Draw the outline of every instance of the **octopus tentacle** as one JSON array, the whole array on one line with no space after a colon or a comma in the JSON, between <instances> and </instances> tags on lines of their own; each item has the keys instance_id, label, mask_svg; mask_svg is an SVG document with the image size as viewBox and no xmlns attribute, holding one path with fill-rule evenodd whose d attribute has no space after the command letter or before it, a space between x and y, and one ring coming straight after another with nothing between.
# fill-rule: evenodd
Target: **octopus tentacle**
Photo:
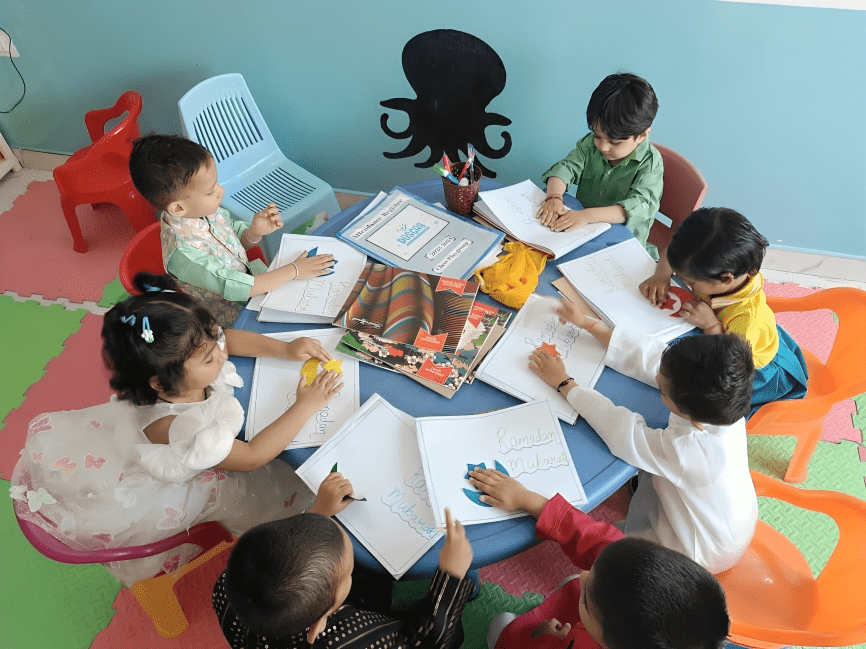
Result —
<instances>
[{"instance_id":1,"label":"octopus tentacle","mask_svg":"<svg viewBox=\"0 0 866 649\"><path fill-rule=\"evenodd\" d=\"M427 160L423 162L415 163L415 168L428 168L433 166L442 156L443 150L440 148L433 148L431 145L431 151L430 155Z\"/></svg>"},{"instance_id":2,"label":"octopus tentacle","mask_svg":"<svg viewBox=\"0 0 866 649\"><path fill-rule=\"evenodd\" d=\"M408 157L412 156L422 151L428 144L415 135L404 150L395 153L383 152L383 154L386 158L393 159Z\"/></svg>"},{"instance_id":3,"label":"octopus tentacle","mask_svg":"<svg viewBox=\"0 0 866 649\"><path fill-rule=\"evenodd\" d=\"M502 147L498 149L493 149L487 141L485 136L485 140L474 145L477 152L490 158L497 159L504 157L511 149L512 144L512 140L509 132L504 131L500 134L504 141Z\"/></svg>"},{"instance_id":4,"label":"octopus tentacle","mask_svg":"<svg viewBox=\"0 0 866 649\"><path fill-rule=\"evenodd\" d=\"M400 132L393 131L387 124L389 117L389 113L382 113L380 120L380 125L384 132L395 139L404 139L410 137L414 128L414 107L415 101L405 98L395 98L387 100L381 101L380 105L386 108L406 112L410 120L409 125L404 131Z\"/></svg>"},{"instance_id":5,"label":"octopus tentacle","mask_svg":"<svg viewBox=\"0 0 866 649\"><path fill-rule=\"evenodd\" d=\"M394 131L388 127L387 122L390 116L386 113L382 113L380 120L380 124L383 131L392 138L399 139L405 139L412 136L413 125L411 122L405 131L399 132Z\"/></svg>"}]
</instances>

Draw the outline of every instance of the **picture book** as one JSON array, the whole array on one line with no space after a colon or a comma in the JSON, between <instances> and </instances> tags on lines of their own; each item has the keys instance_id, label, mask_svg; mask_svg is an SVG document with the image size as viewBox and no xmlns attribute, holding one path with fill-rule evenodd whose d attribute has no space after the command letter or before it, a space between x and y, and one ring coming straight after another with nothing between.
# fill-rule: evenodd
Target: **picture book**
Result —
<instances>
[{"instance_id":1,"label":"picture book","mask_svg":"<svg viewBox=\"0 0 866 649\"><path fill-rule=\"evenodd\" d=\"M435 206L399 188L395 188L358 216L339 233L337 237L386 264L415 271L466 279L503 237L502 233L462 218L449 211Z\"/></svg>"},{"instance_id":2,"label":"picture book","mask_svg":"<svg viewBox=\"0 0 866 649\"><path fill-rule=\"evenodd\" d=\"M465 525L497 521L526 515L523 511L507 512L482 503L479 498L481 494L468 480L468 471L477 466L498 470L518 480L528 488L549 498L558 493L576 507L588 502L557 418L549 402L544 399L497 411L467 416L416 418L417 437L430 505L437 525L444 525L444 508L448 507L454 517Z\"/></svg>"},{"instance_id":3,"label":"picture book","mask_svg":"<svg viewBox=\"0 0 866 649\"><path fill-rule=\"evenodd\" d=\"M321 362L297 361L265 357L257 358L251 386L251 393L245 430L245 440L249 441L286 411L296 400L296 393L302 371L310 378L327 369L334 369L342 373L343 389L323 408L307 421L287 449L319 446L330 438L360 407L359 365L357 360L336 355L335 352L343 331L328 328L272 334L268 336L283 341L290 341L305 336L317 339L332 356L333 360L324 367Z\"/></svg>"},{"instance_id":4,"label":"picture book","mask_svg":"<svg viewBox=\"0 0 866 649\"><path fill-rule=\"evenodd\" d=\"M523 401L549 399L551 407L559 418L571 424L576 422L578 414L565 397L554 390L528 367L528 357L536 348L561 357L569 374L581 386L593 388L604 368L605 347L590 334L571 323L561 323L556 311L559 302L554 298L532 294L519 312L501 340L482 363L477 372L477 378Z\"/></svg>"},{"instance_id":5,"label":"picture book","mask_svg":"<svg viewBox=\"0 0 866 649\"><path fill-rule=\"evenodd\" d=\"M686 292L678 287L669 293L669 299L662 309L651 305L639 289L639 284L654 273L656 264L642 245L635 239L630 239L599 251L559 265L558 269L592 307L611 327L624 326L648 336L654 336L666 341L673 339L694 327L678 315Z\"/></svg>"},{"instance_id":6,"label":"picture book","mask_svg":"<svg viewBox=\"0 0 866 649\"><path fill-rule=\"evenodd\" d=\"M262 301L258 319L264 322L301 323L330 323L339 312L354 287L356 280L362 273L368 258L356 249L331 237L323 237L306 235L283 234L278 254L270 268L284 267L296 259L306 250L309 257L318 254L330 254L334 256L335 263L330 274L313 278L289 281L268 293Z\"/></svg>"},{"instance_id":7,"label":"picture book","mask_svg":"<svg viewBox=\"0 0 866 649\"><path fill-rule=\"evenodd\" d=\"M599 223L589 224L570 232L554 232L549 227L543 226L536 216L547 195L528 179L518 184L494 190L480 192L473 209L484 219L509 235L514 239L556 258L560 257L599 235L611 226L607 223Z\"/></svg>"},{"instance_id":8,"label":"picture book","mask_svg":"<svg viewBox=\"0 0 866 649\"><path fill-rule=\"evenodd\" d=\"M419 450L414 418L393 407L378 394L374 394L340 429L336 434L297 469L297 474L313 491L317 491L322 481L332 471L337 470L352 483L354 496L365 500L355 501L336 516L397 580L444 534L437 526L429 498Z\"/></svg>"},{"instance_id":9,"label":"picture book","mask_svg":"<svg viewBox=\"0 0 866 649\"><path fill-rule=\"evenodd\" d=\"M366 266L332 324L351 330L382 337L394 341L452 354L456 352L478 291L478 282L416 272L371 262Z\"/></svg>"}]
</instances>

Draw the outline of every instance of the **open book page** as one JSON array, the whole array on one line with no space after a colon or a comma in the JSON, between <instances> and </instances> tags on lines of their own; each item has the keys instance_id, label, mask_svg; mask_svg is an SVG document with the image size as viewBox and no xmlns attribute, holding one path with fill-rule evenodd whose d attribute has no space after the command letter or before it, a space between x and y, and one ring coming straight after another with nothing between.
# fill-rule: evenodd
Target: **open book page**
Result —
<instances>
[{"instance_id":1,"label":"open book page","mask_svg":"<svg viewBox=\"0 0 866 649\"><path fill-rule=\"evenodd\" d=\"M336 516L397 580L444 534L437 527L429 499L419 451L414 418L393 407L378 394L374 394L331 440L319 448L296 472L313 491L317 491L323 479L335 468L352 483L354 493L367 500L355 502Z\"/></svg>"},{"instance_id":2,"label":"open book page","mask_svg":"<svg viewBox=\"0 0 866 649\"><path fill-rule=\"evenodd\" d=\"M469 466L484 464L486 468L497 469L520 481L528 488L549 498L558 493L575 506L585 504L587 500L557 418L547 401L537 401L502 410L470 416L426 417L416 419L420 451L426 477L430 504L438 525L444 525L444 508L449 507L453 517L465 525L503 520L526 515L524 511L508 512L485 505L477 498L480 494L466 477Z\"/></svg>"},{"instance_id":3,"label":"open book page","mask_svg":"<svg viewBox=\"0 0 866 649\"><path fill-rule=\"evenodd\" d=\"M305 336L317 339L339 365L344 387L328 404L307 421L287 449L318 446L328 440L344 422L356 412L360 405L359 368L357 360L335 353L344 331L335 329L312 329L314 330L272 334L268 336L279 340L290 341ZM306 362L264 357L256 359L245 431L246 441L250 440L284 413L295 401L300 376ZM317 374L326 369L320 364L314 369Z\"/></svg>"},{"instance_id":4,"label":"open book page","mask_svg":"<svg viewBox=\"0 0 866 649\"><path fill-rule=\"evenodd\" d=\"M479 192L480 202L476 204L475 210L487 219L520 241L550 254L558 258L599 235L611 226L607 223L589 224L571 232L554 232L540 223L536 216L546 196L545 192L533 184L529 179L521 183L495 190Z\"/></svg>"},{"instance_id":5,"label":"open book page","mask_svg":"<svg viewBox=\"0 0 866 649\"><path fill-rule=\"evenodd\" d=\"M562 359L568 373L580 386L593 387L603 371L606 349L590 334L570 323L561 324L556 311L558 303L556 299L532 294L518 313L502 338L482 363L477 372L477 378L525 402L549 398L551 407L559 418L571 424L575 423L578 414L566 399L547 384L528 367L528 357L535 350L540 348L559 355Z\"/></svg>"}]
</instances>

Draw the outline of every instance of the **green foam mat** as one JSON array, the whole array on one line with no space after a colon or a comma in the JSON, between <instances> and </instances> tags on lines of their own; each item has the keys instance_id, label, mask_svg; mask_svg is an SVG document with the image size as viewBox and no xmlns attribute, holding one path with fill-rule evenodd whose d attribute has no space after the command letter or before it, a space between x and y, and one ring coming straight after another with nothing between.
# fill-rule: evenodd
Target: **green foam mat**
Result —
<instances>
[{"instance_id":1,"label":"green foam mat","mask_svg":"<svg viewBox=\"0 0 866 649\"><path fill-rule=\"evenodd\" d=\"M109 308L120 302L125 300L131 296L124 288L118 276L114 280L106 285L102 296L97 304L102 307Z\"/></svg>"},{"instance_id":2,"label":"green foam mat","mask_svg":"<svg viewBox=\"0 0 866 649\"><path fill-rule=\"evenodd\" d=\"M0 367L6 368L0 375L0 422L4 421L11 410L20 406L29 387L41 378L49 361L61 353L66 339L80 328L82 318L88 311L81 309L69 311L59 304L44 306L35 301L18 302L8 296L0 296Z\"/></svg>"},{"instance_id":3,"label":"green foam mat","mask_svg":"<svg viewBox=\"0 0 866 649\"><path fill-rule=\"evenodd\" d=\"M0 610L4 621L0 626L0 647L13 649L27 649L41 647L62 647L68 649L87 649L98 633L107 626L114 613L112 606L121 586L101 565L68 565L55 562L43 556L32 548L19 529L12 508L12 500L7 496L9 481L0 480Z\"/></svg>"}]
</instances>

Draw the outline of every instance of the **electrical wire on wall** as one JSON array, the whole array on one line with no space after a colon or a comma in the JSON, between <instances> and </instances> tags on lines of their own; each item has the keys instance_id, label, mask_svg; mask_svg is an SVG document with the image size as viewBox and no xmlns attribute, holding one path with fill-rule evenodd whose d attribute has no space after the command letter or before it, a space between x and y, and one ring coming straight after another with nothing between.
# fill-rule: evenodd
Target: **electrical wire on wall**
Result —
<instances>
[{"instance_id":1,"label":"electrical wire on wall","mask_svg":"<svg viewBox=\"0 0 866 649\"><path fill-rule=\"evenodd\" d=\"M21 79L23 85L23 89L21 97L18 100L12 107L7 110L0 110L0 114L6 114L10 113L19 105L26 95L26 83L20 71L14 62L14 58L11 56L12 42L11 36L9 34L5 29L1 28L0 29L9 39L9 57L13 67Z\"/></svg>"}]
</instances>

